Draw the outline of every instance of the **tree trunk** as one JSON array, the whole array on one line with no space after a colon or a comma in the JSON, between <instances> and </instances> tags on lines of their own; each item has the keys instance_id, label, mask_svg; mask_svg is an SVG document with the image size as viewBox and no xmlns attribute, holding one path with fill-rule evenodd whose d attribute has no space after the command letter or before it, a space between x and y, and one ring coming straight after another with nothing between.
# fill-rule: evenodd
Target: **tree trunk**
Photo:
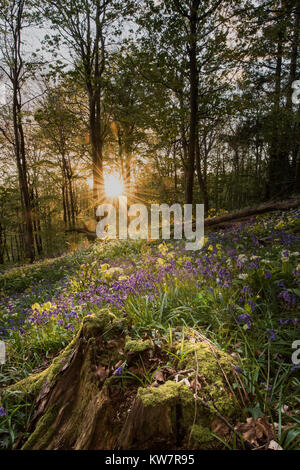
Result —
<instances>
[{"instance_id":1,"label":"tree trunk","mask_svg":"<svg viewBox=\"0 0 300 470\"><path fill-rule=\"evenodd\" d=\"M193 0L192 2L189 21L190 25L190 30L189 49L188 53L189 57L189 73L190 95L190 124L188 157L185 187L185 200L186 204L193 204L193 190L195 166L196 143L197 139L198 109L198 78L197 55L197 36L198 14L198 10L200 2L199 0Z\"/></svg>"},{"instance_id":2,"label":"tree trunk","mask_svg":"<svg viewBox=\"0 0 300 470\"><path fill-rule=\"evenodd\" d=\"M197 171L198 181L202 196L204 204L204 209L206 217L209 209L209 207L208 193L207 188L206 179L202 173L201 166L200 155L200 151L199 142L197 138L196 158L196 167Z\"/></svg>"},{"instance_id":3,"label":"tree trunk","mask_svg":"<svg viewBox=\"0 0 300 470\"><path fill-rule=\"evenodd\" d=\"M289 165L288 156L286 148L285 136L282 112L280 105L281 91L282 68L283 56L283 46L286 28L285 23L279 25L277 44L275 79L274 101L273 112L273 127L272 138L270 146L270 153L268 181L268 197L276 197L281 196L286 192L288 183Z\"/></svg>"}]
</instances>

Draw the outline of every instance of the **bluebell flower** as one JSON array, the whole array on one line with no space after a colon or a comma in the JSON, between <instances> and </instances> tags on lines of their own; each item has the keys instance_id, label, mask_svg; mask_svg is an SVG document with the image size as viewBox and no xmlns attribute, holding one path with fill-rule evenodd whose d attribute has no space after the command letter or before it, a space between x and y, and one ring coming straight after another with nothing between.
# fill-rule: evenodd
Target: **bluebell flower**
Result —
<instances>
[{"instance_id":1,"label":"bluebell flower","mask_svg":"<svg viewBox=\"0 0 300 470\"><path fill-rule=\"evenodd\" d=\"M243 323L247 324L250 329L251 327L251 316L248 314L244 313L244 314L239 315L237 319L239 326L242 322Z\"/></svg>"},{"instance_id":2,"label":"bluebell flower","mask_svg":"<svg viewBox=\"0 0 300 470\"><path fill-rule=\"evenodd\" d=\"M268 327L267 332L267 338L270 340L276 340L276 334L274 330L273 329L269 329Z\"/></svg>"}]
</instances>

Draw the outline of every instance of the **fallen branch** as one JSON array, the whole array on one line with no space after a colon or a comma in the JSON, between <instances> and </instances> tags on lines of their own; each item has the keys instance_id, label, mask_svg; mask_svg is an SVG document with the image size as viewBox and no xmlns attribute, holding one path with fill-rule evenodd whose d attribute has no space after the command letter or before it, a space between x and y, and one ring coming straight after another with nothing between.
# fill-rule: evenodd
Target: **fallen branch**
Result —
<instances>
[{"instance_id":1,"label":"fallen branch","mask_svg":"<svg viewBox=\"0 0 300 470\"><path fill-rule=\"evenodd\" d=\"M300 205L300 198L297 198L282 202L276 202L268 203L252 208L243 209L239 211L227 214L212 218L205 219L205 227L213 227L223 225L229 225L228 222L237 221L253 216L275 211L284 211L296 208Z\"/></svg>"}]
</instances>

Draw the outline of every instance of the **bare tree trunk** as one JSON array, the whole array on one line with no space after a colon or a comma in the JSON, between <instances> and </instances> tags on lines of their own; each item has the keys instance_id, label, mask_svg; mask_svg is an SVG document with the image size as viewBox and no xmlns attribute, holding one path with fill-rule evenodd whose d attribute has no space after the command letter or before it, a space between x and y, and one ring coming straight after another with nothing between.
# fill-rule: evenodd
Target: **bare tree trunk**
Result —
<instances>
[{"instance_id":1,"label":"bare tree trunk","mask_svg":"<svg viewBox=\"0 0 300 470\"><path fill-rule=\"evenodd\" d=\"M198 14L198 9L200 4L200 0L193 0L191 7L189 21L190 26L189 55L189 71L190 93L190 121L189 142L189 146L187 167L185 187L185 202L188 204L192 204L193 200L193 190L195 167L195 159L197 139L198 104L198 79L197 56L197 36Z\"/></svg>"},{"instance_id":2,"label":"bare tree trunk","mask_svg":"<svg viewBox=\"0 0 300 470\"><path fill-rule=\"evenodd\" d=\"M204 205L205 215L207 215L209 208L209 204L207 187L205 179L201 169L200 153L200 149L198 140L197 138L196 157L196 165L198 180L199 185L203 199Z\"/></svg>"},{"instance_id":3,"label":"bare tree trunk","mask_svg":"<svg viewBox=\"0 0 300 470\"><path fill-rule=\"evenodd\" d=\"M34 246L33 226L32 217L32 210L28 182L25 143L22 119L21 90L21 75L23 67L23 59L21 55L21 46L22 42L21 37L24 1L20 1L15 11L16 19L13 25L14 28L13 35L12 67L11 68L13 93L13 116L14 138L14 147L19 179L19 183L23 210L23 215L26 229L25 234L25 248L26 256L32 263L35 257Z\"/></svg>"}]
</instances>

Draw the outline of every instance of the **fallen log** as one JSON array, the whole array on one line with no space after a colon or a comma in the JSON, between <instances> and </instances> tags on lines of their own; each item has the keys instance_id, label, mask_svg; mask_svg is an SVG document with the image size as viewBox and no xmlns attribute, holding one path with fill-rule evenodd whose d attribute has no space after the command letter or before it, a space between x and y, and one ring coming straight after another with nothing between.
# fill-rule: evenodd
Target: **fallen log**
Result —
<instances>
[{"instance_id":1,"label":"fallen log","mask_svg":"<svg viewBox=\"0 0 300 470\"><path fill-rule=\"evenodd\" d=\"M205 227L214 227L222 225L227 226L232 222L242 221L250 217L270 212L279 211L286 211L300 206L300 198L295 198L290 200L282 202L272 202L260 205L252 208L248 208L244 209L234 212L211 218L205 219Z\"/></svg>"}]
</instances>

